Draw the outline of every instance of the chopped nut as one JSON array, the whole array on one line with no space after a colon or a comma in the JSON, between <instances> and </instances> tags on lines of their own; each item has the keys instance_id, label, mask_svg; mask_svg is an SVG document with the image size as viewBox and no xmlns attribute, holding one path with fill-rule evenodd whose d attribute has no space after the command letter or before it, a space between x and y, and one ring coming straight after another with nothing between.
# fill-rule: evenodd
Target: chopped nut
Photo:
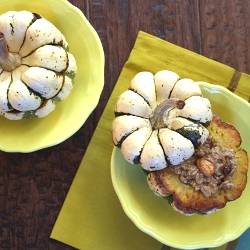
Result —
<instances>
[{"instance_id":1,"label":"chopped nut","mask_svg":"<svg viewBox=\"0 0 250 250\"><path fill-rule=\"evenodd\" d=\"M197 184L202 184L203 182L203 175L202 174L198 172L197 174L196 172L195 180Z\"/></svg>"},{"instance_id":2,"label":"chopped nut","mask_svg":"<svg viewBox=\"0 0 250 250\"><path fill-rule=\"evenodd\" d=\"M225 189L229 189L234 187L234 183L230 183L229 181L226 181L220 184L220 188Z\"/></svg>"},{"instance_id":3,"label":"chopped nut","mask_svg":"<svg viewBox=\"0 0 250 250\"><path fill-rule=\"evenodd\" d=\"M209 187L207 186L201 186L201 189L200 189L202 193L203 193L205 197L210 197L211 195L211 191Z\"/></svg>"},{"instance_id":4,"label":"chopped nut","mask_svg":"<svg viewBox=\"0 0 250 250\"><path fill-rule=\"evenodd\" d=\"M196 164L199 169L205 176L209 177L213 176L214 172L215 172L215 168L213 164L208 160L204 159L200 158L202 159L197 159Z\"/></svg>"}]
</instances>

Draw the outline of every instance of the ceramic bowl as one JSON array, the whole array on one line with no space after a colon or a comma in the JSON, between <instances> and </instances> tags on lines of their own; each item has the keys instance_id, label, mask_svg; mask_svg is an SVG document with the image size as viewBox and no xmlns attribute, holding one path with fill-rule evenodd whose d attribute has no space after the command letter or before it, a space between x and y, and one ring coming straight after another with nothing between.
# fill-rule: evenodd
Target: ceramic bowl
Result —
<instances>
[{"instance_id":1,"label":"ceramic bowl","mask_svg":"<svg viewBox=\"0 0 250 250\"><path fill-rule=\"evenodd\" d=\"M38 13L55 25L64 35L69 45L69 50L74 56L76 60L78 69L77 74L74 80L74 87L68 98L59 103L54 111L45 118L41 118L25 119L17 121L12 121L0 116L0 150L8 152L30 152L55 145L65 140L78 131L97 105L104 85L104 54L101 42L96 32L84 15L80 10L65 0L45 0L41 1L25 0L2 0L1 5L0 14L12 10L16 11L27 10L34 13Z\"/></svg>"},{"instance_id":2,"label":"ceramic bowl","mask_svg":"<svg viewBox=\"0 0 250 250\"><path fill-rule=\"evenodd\" d=\"M250 183L248 183L246 188L240 198L232 202L228 202L226 207L209 215L201 215L185 216L173 210L166 199L161 198L157 196L150 190L146 180L146 176L142 169L139 165L132 165L125 161L119 149L114 146L111 162L111 175L114 188L121 203L122 207L127 215L139 229L153 237L164 244L172 247L184 249L193 249L220 246L239 237L250 225L250 204L249 200L250 192ZM250 104L246 101L232 93L223 87L201 82L200 85L204 96L211 101L213 113L219 115L221 119L234 125L240 133L242 137L242 147L248 152L250 152L249 132L250 130Z\"/></svg>"}]
</instances>

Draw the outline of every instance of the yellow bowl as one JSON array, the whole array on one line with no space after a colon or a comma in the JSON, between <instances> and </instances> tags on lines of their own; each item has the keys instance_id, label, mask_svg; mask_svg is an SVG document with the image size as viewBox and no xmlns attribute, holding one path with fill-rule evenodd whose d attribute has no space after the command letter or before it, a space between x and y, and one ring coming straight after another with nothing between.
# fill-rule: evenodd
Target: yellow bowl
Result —
<instances>
[{"instance_id":1,"label":"yellow bowl","mask_svg":"<svg viewBox=\"0 0 250 250\"><path fill-rule=\"evenodd\" d=\"M58 104L55 110L45 118L15 121L8 120L4 117L0 117L0 150L8 152L30 152L55 145L65 140L74 134L81 127L97 105L104 85L104 54L101 42L96 32L80 10L65 0L45 0L41 1L25 0L1 0L0 15L11 10L17 11L22 10L27 10L34 13L38 13L51 22L64 34L69 45L69 51L73 54L76 59L78 69L73 90L67 99Z\"/></svg>"},{"instance_id":2,"label":"yellow bowl","mask_svg":"<svg viewBox=\"0 0 250 250\"><path fill-rule=\"evenodd\" d=\"M139 165L132 165L125 161L119 149L114 148L111 160L111 175L114 188L125 212L138 228L164 244L172 247L188 249L211 247L217 247L237 238L250 226L250 204L249 200L250 194L250 184L249 182L241 197L235 201L227 203L226 207L216 212L209 215L201 215L185 216L173 210L168 203L168 201L155 195L149 188L146 180L146 176L142 169ZM243 140L242 146L249 154L250 150L249 134L250 128L250 104L232 93L223 87L201 82L200 86L205 97L209 98L212 104L212 109L214 113L220 116L222 120L233 124L240 132Z\"/></svg>"}]
</instances>

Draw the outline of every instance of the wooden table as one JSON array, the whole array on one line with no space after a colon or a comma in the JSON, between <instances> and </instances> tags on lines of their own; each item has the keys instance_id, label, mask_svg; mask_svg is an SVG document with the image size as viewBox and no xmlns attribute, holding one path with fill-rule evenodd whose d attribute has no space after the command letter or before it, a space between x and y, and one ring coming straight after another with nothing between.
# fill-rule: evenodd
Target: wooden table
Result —
<instances>
[{"instance_id":1,"label":"wooden table","mask_svg":"<svg viewBox=\"0 0 250 250\"><path fill-rule=\"evenodd\" d=\"M182 1L172 0L69 0L82 11L99 34L105 53L106 64L105 69L105 86L100 99L100 103L79 131L70 138L58 145L27 154L0 152L0 223L0 249L74 249L49 238L51 231L92 135L122 68L131 50L139 29L168 41L233 67L239 71L250 73L250 24L249 20L250 10L250 1L246 0L206 0L186 0ZM236 241L229 245L228 249L234 249ZM165 245L162 249L169 249Z\"/></svg>"}]
</instances>

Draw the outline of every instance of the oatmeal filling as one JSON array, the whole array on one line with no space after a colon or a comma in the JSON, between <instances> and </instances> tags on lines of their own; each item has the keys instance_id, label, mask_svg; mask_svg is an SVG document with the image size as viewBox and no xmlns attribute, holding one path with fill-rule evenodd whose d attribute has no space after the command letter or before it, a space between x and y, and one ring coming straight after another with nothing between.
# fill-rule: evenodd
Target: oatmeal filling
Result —
<instances>
[{"instance_id":1,"label":"oatmeal filling","mask_svg":"<svg viewBox=\"0 0 250 250\"><path fill-rule=\"evenodd\" d=\"M185 184L191 185L194 189L203 193L205 197L209 197L220 189L227 189L235 187L232 181L232 175L236 167L237 162L236 161L233 150L227 148L221 147L210 135L205 143L197 148L193 156L184 162L178 165L174 166L169 166L170 170L177 174L180 180ZM205 168L203 170L201 166Z\"/></svg>"}]
</instances>

